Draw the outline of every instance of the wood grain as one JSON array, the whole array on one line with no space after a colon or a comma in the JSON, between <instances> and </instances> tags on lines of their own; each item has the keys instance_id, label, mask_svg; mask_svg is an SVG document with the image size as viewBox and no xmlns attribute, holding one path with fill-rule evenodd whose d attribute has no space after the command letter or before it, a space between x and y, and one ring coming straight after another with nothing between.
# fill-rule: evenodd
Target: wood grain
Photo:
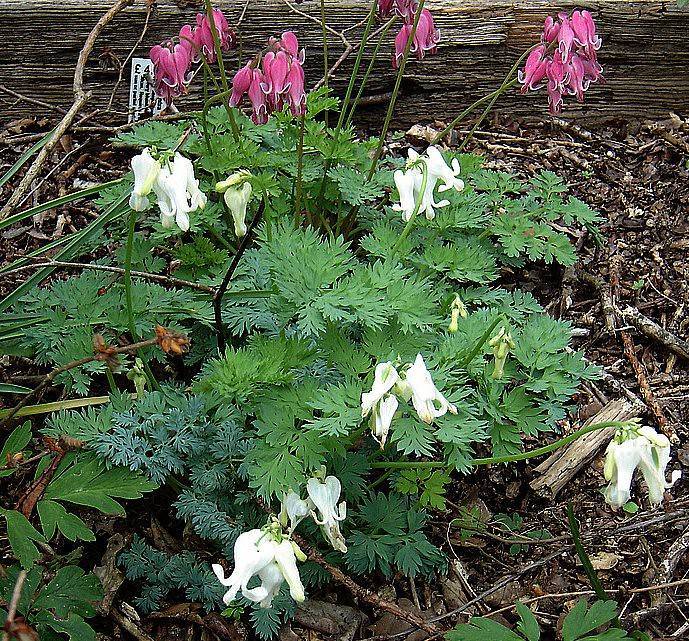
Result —
<instances>
[{"instance_id":1,"label":"wood grain","mask_svg":"<svg viewBox=\"0 0 689 641\"><path fill-rule=\"evenodd\" d=\"M537 477L530 483L531 488L540 494L554 498L576 475L587 464L608 444L615 434L616 428L612 427L587 433L566 447L555 452L534 470L542 475ZM586 421L584 425L612 421L627 421L639 414L632 404L624 400L616 400L608 403L593 417Z\"/></svg>"},{"instance_id":2,"label":"wood grain","mask_svg":"<svg viewBox=\"0 0 689 641\"><path fill-rule=\"evenodd\" d=\"M573 8L573 3L548 0L427 0L443 36L437 55L409 64L395 120L397 127L434 119L448 120L474 99L495 88L518 55L538 39L543 18L559 9ZM591 120L612 117L664 117L672 110L682 111L689 102L689 47L685 38L689 28L689 9L678 9L675 2L602 0L585 3L596 16L604 42L600 55L608 83L592 87L583 106L570 100L565 116ZM74 66L86 35L111 2L103 0L1 0L0 27L4 39L0 55L0 82L20 93L67 109L71 103ZM320 24L292 13L282 0L252 0L241 28L245 57L263 46L268 36L291 28L307 47L307 79L313 84L322 76ZM139 0L112 23L98 41L85 72L84 82L94 95L89 107L106 105L119 72L119 61L123 61L141 32L146 12L144 0ZM200 2L160 0L156 5L148 34L136 55L146 56L149 47L193 20ZM328 21L336 31L353 25L365 16L369 0L326 0ZM520 95L516 90L498 104L501 110L520 115L541 115L547 111L544 94ZM394 34L390 33L385 58L380 60L366 94L374 95L389 92L395 79L388 60ZM4 95L0 96L0 120L29 115L42 115L41 108ZM237 19L244 5L243 0L216 0L231 22ZM385 106L367 103L359 120L377 122ZM127 81L120 87L114 108L123 113L127 108ZM351 60L340 69L334 84L340 91L349 78ZM319 0L306 0L297 7L313 17L318 16ZM179 107L183 109L198 105L199 83ZM342 42L331 34L330 48L332 60L343 50ZM230 69L237 67L236 55L227 59ZM348 37L355 42L359 32L350 30Z\"/></svg>"}]
</instances>

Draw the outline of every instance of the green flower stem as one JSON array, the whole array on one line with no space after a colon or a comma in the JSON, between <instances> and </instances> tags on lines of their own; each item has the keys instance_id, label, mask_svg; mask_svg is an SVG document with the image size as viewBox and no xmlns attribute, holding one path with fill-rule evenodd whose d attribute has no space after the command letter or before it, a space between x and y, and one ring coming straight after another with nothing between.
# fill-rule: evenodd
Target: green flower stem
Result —
<instances>
[{"instance_id":1,"label":"green flower stem","mask_svg":"<svg viewBox=\"0 0 689 641\"><path fill-rule=\"evenodd\" d=\"M454 119L441 131L432 139L431 144L435 144L439 141L459 124L466 117L477 108L486 103L488 104L484 111L460 145L459 152L464 148L492 108L499 97L509 89L518 84L518 79L512 77L521 64L536 47L541 45L537 44L526 50L518 59L509 71L500 87L479 99L470 105Z\"/></svg>"},{"instance_id":2,"label":"green flower stem","mask_svg":"<svg viewBox=\"0 0 689 641\"><path fill-rule=\"evenodd\" d=\"M537 45L534 45L523 53L517 60L512 67L501 85L495 94L490 100L484 110L465 137L458 149L459 153L463 150L471 139L483 121L490 112L500 96L517 82L517 79L512 77L517 71L519 67L525 59Z\"/></svg>"},{"instance_id":3,"label":"green flower stem","mask_svg":"<svg viewBox=\"0 0 689 641\"><path fill-rule=\"evenodd\" d=\"M335 141L337 141L342 126L345 120L345 115L349 105L354 85L357 79L359 70L363 56L363 53L377 12L378 0L372 0L367 20L354 64L352 72L341 108L336 129ZM327 70L326 72L326 80L327 78Z\"/></svg>"},{"instance_id":4,"label":"green flower stem","mask_svg":"<svg viewBox=\"0 0 689 641\"><path fill-rule=\"evenodd\" d=\"M486 330L463 363L464 366L468 366L481 351L486 342L490 339L497 326L502 322L506 322L506 318L502 315L499 315Z\"/></svg>"},{"instance_id":5,"label":"green flower stem","mask_svg":"<svg viewBox=\"0 0 689 641\"><path fill-rule=\"evenodd\" d=\"M390 29L396 21L397 17L392 17L384 26L383 30L373 52L372 57L362 79L358 90L345 121L345 126L351 125L354 114L362 97L364 90L374 66L382 44Z\"/></svg>"},{"instance_id":6,"label":"green flower stem","mask_svg":"<svg viewBox=\"0 0 689 641\"><path fill-rule=\"evenodd\" d=\"M502 86L477 100L465 109L431 140L431 145L437 144L441 139L451 131L472 112L477 108L484 104L489 102L495 97L500 95L505 90L517 84L518 80L514 79L507 84L503 90Z\"/></svg>"},{"instance_id":7,"label":"green flower stem","mask_svg":"<svg viewBox=\"0 0 689 641\"><path fill-rule=\"evenodd\" d=\"M375 18L378 4L378 0L372 0L372 1L364 31L352 72L340 110L337 124L331 141L329 156L332 156L336 148L347 109L352 95L354 84L357 78L365 46ZM321 203L327 180L328 173L332 165L332 159L329 157L325 159L323 175L316 200L317 203ZM327 70L326 72L326 83L327 81Z\"/></svg>"},{"instance_id":8,"label":"green flower stem","mask_svg":"<svg viewBox=\"0 0 689 641\"><path fill-rule=\"evenodd\" d=\"M128 325L131 338L133 342L137 342L139 339L136 331L132 295L132 278L131 271L134 235L137 219L137 212L131 209L128 224L128 231L127 242L125 250L125 261L123 278L125 290L125 296ZM150 384L155 390L160 388L155 378L145 357L141 353L140 357L144 364L144 369Z\"/></svg>"},{"instance_id":9,"label":"green flower stem","mask_svg":"<svg viewBox=\"0 0 689 641\"><path fill-rule=\"evenodd\" d=\"M550 453L573 442L583 435L599 430L614 427L623 427L628 425L629 421L607 421L589 425L580 429L565 437L549 445L526 452L517 454L473 459L469 461L469 465L475 466L514 462L542 456ZM449 467L445 461L390 461L386 462L371 463L371 468L380 469L436 468L445 468Z\"/></svg>"},{"instance_id":10,"label":"green flower stem","mask_svg":"<svg viewBox=\"0 0 689 641\"><path fill-rule=\"evenodd\" d=\"M388 132L402 80L411 49L411 46L415 36L420 17L426 0L420 0L416 12L411 32L408 39L397 75L395 83L378 144L367 176L367 180L371 180L377 168L378 163L382 155L385 138Z\"/></svg>"},{"instance_id":11,"label":"green flower stem","mask_svg":"<svg viewBox=\"0 0 689 641\"><path fill-rule=\"evenodd\" d=\"M320 14L322 33L322 43L324 71L324 84L326 96L329 92L329 80L328 76L329 66L329 55L328 48L327 31L325 7L325 0L321 0L320 5ZM325 125L327 129L328 126L329 116L328 109L324 113Z\"/></svg>"},{"instance_id":12,"label":"green flower stem","mask_svg":"<svg viewBox=\"0 0 689 641\"><path fill-rule=\"evenodd\" d=\"M225 94L229 91L229 87L219 38L213 15L213 10L211 0L205 0L206 13L208 18L219 68L220 72L222 86ZM238 141L240 137L240 132L231 108L227 102L223 99L234 138Z\"/></svg>"},{"instance_id":13,"label":"green flower stem","mask_svg":"<svg viewBox=\"0 0 689 641\"><path fill-rule=\"evenodd\" d=\"M115 381L111 369L106 365L105 372L111 392L114 393L118 391L118 388Z\"/></svg>"},{"instance_id":14,"label":"green flower stem","mask_svg":"<svg viewBox=\"0 0 689 641\"><path fill-rule=\"evenodd\" d=\"M422 180L420 192L420 195L415 205L415 208L411 216L407 222L403 230L391 251L391 256L394 256L401 245L410 233L421 206L426 188L428 179L428 169L426 163L422 163Z\"/></svg>"},{"instance_id":15,"label":"green flower stem","mask_svg":"<svg viewBox=\"0 0 689 641\"><path fill-rule=\"evenodd\" d=\"M133 245L135 230L137 219L137 212L132 209L129 216L127 241L125 251L124 279L125 295L128 325L132 341L136 342L138 338L135 325L132 296L132 280L131 273Z\"/></svg>"},{"instance_id":16,"label":"green flower stem","mask_svg":"<svg viewBox=\"0 0 689 641\"><path fill-rule=\"evenodd\" d=\"M299 137L297 149L297 173L295 187L294 210L293 214L295 227L298 227L300 218L303 184L302 186L303 166L304 137L305 129L305 115L302 115L300 119Z\"/></svg>"}]
</instances>

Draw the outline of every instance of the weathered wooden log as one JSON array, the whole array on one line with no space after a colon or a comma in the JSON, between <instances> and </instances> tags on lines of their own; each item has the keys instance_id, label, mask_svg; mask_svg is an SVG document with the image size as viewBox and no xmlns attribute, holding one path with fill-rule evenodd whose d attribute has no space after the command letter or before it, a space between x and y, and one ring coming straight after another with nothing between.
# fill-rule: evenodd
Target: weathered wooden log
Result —
<instances>
[{"instance_id":1,"label":"weathered wooden log","mask_svg":"<svg viewBox=\"0 0 689 641\"><path fill-rule=\"evenodd\" d=\"M555 452L534 469L542 475L532 480L529 486L538 493L554 497L573 479L580 470L592 460L603 447L607 445L615 434L616 428L610 427L586 434L564 448ZM593 417L585 422L585 426L597 423L612 421L626 421L638 415L638 411L630 402L623 400L616 400L608 403Z\"/></svg>"},{"instance_id":2,"label":"weathered wooden log","mask_svg":"<svg viewBox=\"0 0 689 641\"><path fill-rule=\"evenodd\" d=\"M409 64L394 124L401 126L433 118L447 120L478 97L497 87L517 56L538 39L545 16L576 5L554 0L427 0L443 36L437 55ZM670 110L683 111L689 103L689 49L686 38L689 27L689 10L677 8L675 0L655 1L596 0L586 3L597 19L604 44L599 54L608 83L592 87L583 106L570 99L565 114L591 120L609 117L665 117ZM0 27L4 39L0 53L0 83L24 95L67 109L72 101L71 88L74 65L86 34L111 2L107 0L1 0ZM263 47L268 36L291 28L307 47L307 78L312 84L322 76L321 29L318 19L320 0L307 0L294 6L311 18L295 14L283 0L250 1L241 28L244 58ZM146 0L140 0L115 20L99 40L86 68L85 81L94 94L88 108L107 106L120 66L141 34L146 14ZM177 32L182 24L193 21L199 0L158 0L148 30L135 55L146 56L151 45ZM370 0L326 0L328 23L337 31L354 25L365 16ZM498 103L501 110L520 115L541 115L547 110L544 94L522 96L514 89ZM365 94L385 96L391 89L395 77L390 65L393 31ZM39 114L43 108L0 94L0 119ZM112 104L124 120L128 102L129 68ZM244 0L215 0L214 4L225 10L231 22L237 19L245 5ZM367 102L359 120L378 121L387 101L377 105L375 99ZM334 85L340 92L350 76L351 59L339 69ZM199 104L200 81L189 96L180 102L180 108ZM344 49L341 41L331 33L330 54L333 61ZM360 28L347 32L347 38L356 43ZM228 57L229 68L237 67L237 57Z\"/></svg>"}]
</instances>

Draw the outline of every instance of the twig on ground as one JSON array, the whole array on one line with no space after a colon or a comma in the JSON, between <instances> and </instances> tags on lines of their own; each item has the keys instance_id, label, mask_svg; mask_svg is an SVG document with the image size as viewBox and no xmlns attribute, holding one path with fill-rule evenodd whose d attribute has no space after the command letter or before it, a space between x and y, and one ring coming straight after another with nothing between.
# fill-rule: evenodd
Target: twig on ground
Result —
<instances>
[{"instance_id":1,"label":"twig on ground","mask_svg":"<svg viewBox=\"0 0 689 641\"><path fill-rule=\"evenodd\" d=\"M308 556L311 560L322 566L337 581L343 585L354 595L374 607L384 610L416 627L409 630L409 634L418 628L435 635L439 630L436 626L413 613L404 610L394 603L383 599L371 590L358 584L338 568L330 563L316 550L303 539L297 535L293 535L294 540Z\"/></svg>"},{"instance_id":2,"label":"twig on ground","mask_svg":"<svg viewBox=\"0 0 689 641\"><path fill-rule=\"evenodd\" d=\"M666 556L660 566L662 573L660 579L666 582L670 581L677 566L689 549L689 527L687 527L680 536L670 547Z\"/></svg>"},{"instance_id":3,"label":"twig on ground","mask_svg":"<svg viewBox=\"0 0 689 641\"><path fill-rule=\"evenodd\" d=\"M28 519L31 515L36 504L39 501L69 449L56 444L55 450L56 454L48 466L20 497L14 508L19 511Z\"/></svg>"},{"instance_id":4,"label":"twig on ground","mask_svg":"<svg viewBox=\"0 0 689 641\"><path fill-rule=\"evenodd\" d=\"M602 280L603 279L585 271L577 271L576 276L584 282L593 286L596 290L599 296L604 317L606 330L611 334L615 332L616 325L615 322L615 307L613 302L613 298L610 286Z\"/></svg>"},{"instance_id":5,"label":"twig on ground","mask_svg":"<svg viewBox=\"0 0 689 641\"><path fill-rule=\"evenodd\" d=\"M132 620L124 615L117 607L111 607L109 614L119 626L138 641L153 641L155 640L144 631Z\"/></svg>"},{"instance_id":6,"label":"twig on ground","mask_svg":"<svg viewBox=\"0 0 689 641\"><path fill-rule=\"evenodd\" d=\"M158 345L167 352L169 348L170 342L179 342L183 340L185 345L188 340L179 335L169 332L161 327L155 337L135 343L121 347L95 346L95 351L93 355L81 358L56 368L44 376L42 382L29 393L24 396L21 401L10 410L0 423L0 427L4 427L15 415L19 410L27 405L52 383L55 378L65 372L85 364L96 361L107 362L120 354L135 352L146 347Z\"/></svg>"},{"instance_id":7,"label":"twig on ground","mask_svg":"<svg viewBox=\"0 0 689 641\"><path fill-rule=\"evenodd\" d=\"M83 82L84 68L97 39L105 27L114 19L117 14L129 5L133 4L135 0L119 0L100 18L89 34L80 53L76 66L73 86L74 102L55 129L50 138L40 151L5 205L0 211L0 220L5 219L23 198L40 172L45 162L59 141L71 126L76 116L91 98L91 93L84 90Z\"/></svg>"},{"instance_id":8,"label":"twig on ground","mask_svg":"<svg viewBox=\"0 0 689 641\"><path fill-rule=\"evenodd\" d=\"M457 608L446 613L434 617L430 619L430 623L436 623L439 621L454 617L463 613L474 605L522 576L528 572L544 565L562 554L562 549L558 551L537 560L521 568L515 573L504 576L493 585ZM397 633L390 635L383 635L368 637L360 641L385 641L408 636L415 631L412 627Z\"/></svg>"},{"instance_id":9,"label":"twig on ground","mask_svg":"<svg viewBox=\"0 0 689 641\"><path fill-rule=\"evenodd\" d=\"M636 355L635 346L634 342L630 334L624 330L619 332L623 345L623 350L634 371L643 398L661 431L671 439L676 440L676 436L673 429L669 425L664 412L655 397L648 382L643 366Z\"/></svg>"},{"instance_id":10,"label":"twig on ground","mask_svg":"<svg viewBox=\"0 0 689 641\"><path fill-rule=\"evenodd\" d=\"M3 628L3 641L7 641L15 636L12 632L12 630L24 583L27 576L27 570L22 569L17 576L8 609L8 613Z\"/></svg>"},{"instance_id":11,"label":"twig on ground","mask_svg":"<svg viewBox=\"0 0 689 641\"><path fill-rule=\"evenodd\" d=\"M214 294L212 301L213 303L218 349L221 355L224 353L226 344L222 319L222 299L227 290L238 265L251 240L255 228L262 216L264 209L264 202L262 201L257 210L246 232L220 285Z\"/></svg>"},{"instance_id":12,"label":"twig on ground","mask_svg":"<svg viewBox=\"0 0 689 641\"><path fill-rule=\"evenodd\" d=\"M531 598L520 600L520 602L526 605L550 598L571 599L572 597L583 596L592 596L596 593L592 590L582 590L577 591L539 595ZM689 579L684 579L679 581L669 582L638 588L627 589L623 590L625 594L638 594L663 590L673 587L678 587L689 583ZM488 613L484 616L491 617L516 608L515 603ZM621 590L606 589L605 592L612 595L617 594Z\"/></svg>"},{"instance_id":13,"label":"twig on ground","mask_svg":"<svg viewBox=\"0 0 689 641\"><path fill-rule=\"evenodd\" d=\"M636 328L648 337L657 341L679 356L685 359L689 359L689 343L676 336L643 314L633 307L628 306L623 309L620 312L625 321Z\"/></svg>"},{"instance_id":14,"label":"twig on ground","mask_svg":"<svg viewBox=\"0 0 689 641\"><path fill-rule=\"evenodd\" d=\"M81 269L108 272L118 274L122 274L126 271L122 268L106 265L91 264L72 262L45 260L47 261L38 261L29 265L24 265L11 270L5 273L6 276L39 268L50 267L73 269ZM150 281L169 285L189 288L211 294L215 294L215 289L209 286L169 276L131 270L131 277L139 278Z\"/></svg>"},{"instance_id":15,"label":"twig on ground","mask_svg":"<svg viewBox=\"0 0 689 641\"><path fill-rule=\"evenodd\" d=\"M651 389L643 366L636 355L635 344L629 332L621 328L618 333L622 342L624 354L632 367L643 398L659 429L676 443L677 437L655 397ZM615 327L616 308L614 302L619 284L619 258L613 255L609 262L610 285L605 285L599 278L582 275L583 279L594 284L599 293L606 318L606 324L611 323ZM613 315L609 318L610 309Z\"/></svg>"},{"instance_id":16,"label":"twig on ground","mask_svg":"<svg viewBox=\"0 0 689 641\"><path fill-rule=\"evenodd\" d=\"M42 107L46 109L60 113L64 115L68 112L63 108L37 99L26 96L7 87L1 84L0 85L0 91L17 98L19 100Z\"/></svg>"}]
</instances>

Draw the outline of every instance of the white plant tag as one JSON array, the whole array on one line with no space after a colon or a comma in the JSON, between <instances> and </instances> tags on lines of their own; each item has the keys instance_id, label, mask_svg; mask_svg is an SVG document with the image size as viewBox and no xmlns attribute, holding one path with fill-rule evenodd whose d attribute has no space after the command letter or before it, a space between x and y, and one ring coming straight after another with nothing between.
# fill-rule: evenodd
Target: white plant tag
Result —
<instances>
[{"instance_id":1,"label":"white plant tag","mask_svg":"<svg viewBox=\"0 0 689 641\"><path fill-rule=\"evenodd\" d=\"M156 115L162 111L166 106L164 100L156 96L154 92L152 83L153 77L153 65L150 59L133 57L131 63L131 73L129 99L128 122L132 122L137 121L144 117Z\"/></svg>"}]
</instances>

